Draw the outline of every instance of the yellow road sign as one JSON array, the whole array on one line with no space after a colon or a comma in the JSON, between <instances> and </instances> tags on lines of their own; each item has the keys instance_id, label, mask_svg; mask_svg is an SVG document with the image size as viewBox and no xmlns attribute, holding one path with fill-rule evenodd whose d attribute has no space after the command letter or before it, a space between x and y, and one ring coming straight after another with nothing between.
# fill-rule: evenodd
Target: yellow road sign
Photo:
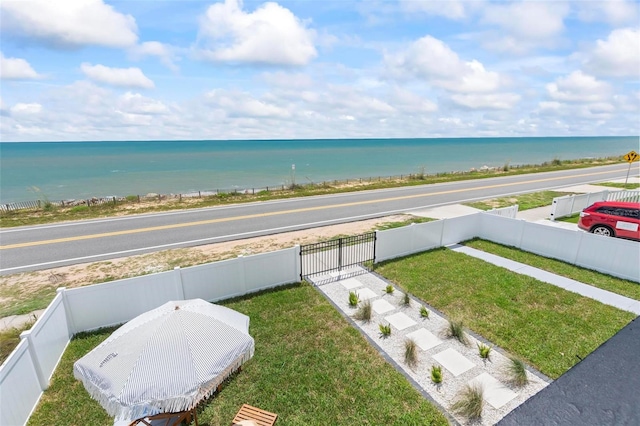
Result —
<instances>
[{"instance_id":1,"label":"yellow road sign","mask_svg":"<svg viewBox=\"0 0 640 426\"><path fill-rule=\"evenodd\" d=\"M626 154L623 158L628 162L631 163L640 160L640 154L639 154L634 151L630 151L630 152Z\"/></svg>"}]
</instances>

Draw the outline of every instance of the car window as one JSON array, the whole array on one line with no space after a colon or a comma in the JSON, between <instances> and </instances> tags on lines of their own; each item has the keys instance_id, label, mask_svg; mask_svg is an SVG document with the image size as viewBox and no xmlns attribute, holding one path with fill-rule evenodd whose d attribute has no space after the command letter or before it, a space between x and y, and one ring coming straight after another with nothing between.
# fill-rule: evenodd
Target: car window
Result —
<instances>
[{"instance_id":1,"label":"car window","mask_svg":"<svg viewBox=\"0 0 640 426\"><path fill-rule=\"evenodd\" d=\"M604 214L615 215L615 209L609 206L602 206L597 209L596 212Z\"/></svg>"},{"instance_id":2,"label":"car window","mask_svg":"<svg viewBox=\"0 0 640 426\"><path fill-rule=\"evenodd\" d=\"M623 216L629 218L633 218L637 219L640 217L639 212L640 212L638 209L626 208L621 208L619 209L618 210L618 214L619 216Z\"/></svg>"}]
</instances>

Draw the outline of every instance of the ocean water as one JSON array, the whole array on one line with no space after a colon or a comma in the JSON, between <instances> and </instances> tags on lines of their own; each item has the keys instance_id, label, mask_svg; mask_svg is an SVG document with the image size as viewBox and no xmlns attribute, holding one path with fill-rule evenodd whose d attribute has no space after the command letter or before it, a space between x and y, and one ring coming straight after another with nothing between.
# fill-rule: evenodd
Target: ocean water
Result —
<instances>
[{"instance_id":1,"label":"ocean water","mask_svg":"<svg viewBox=\"0 0 640 426\"><path fill-rule=\"evenodd\" d=\"M537 164L555 159L571 159L620 155L639 148L639 137L499 138L286 140L240 141L169 141L0 143L0 202L5 203L46 198L52 200L154 193L184 193L201 190L260 188L285 184L329 181L336 179L374 177L426 172L430 173L468 170L484 166L499 167L504 165Z\"/></svg>"}]
</instances>

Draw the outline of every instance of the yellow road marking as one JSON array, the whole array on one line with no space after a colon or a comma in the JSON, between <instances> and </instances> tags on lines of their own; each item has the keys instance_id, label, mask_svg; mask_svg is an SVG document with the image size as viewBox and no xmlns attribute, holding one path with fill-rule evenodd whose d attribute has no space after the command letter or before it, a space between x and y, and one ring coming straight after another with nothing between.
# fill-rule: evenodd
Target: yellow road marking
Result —
<instances>
[{"instance_id":1,"label":"yellow road marking","mask_svg":"<svg viewBox=\"0 0 640 426\"><path fill-rule=\"evenodd\" d=\"M555 180L558 178L544 178L521 182L516 182L490 185L474 188L468 188L436 192L427 194L420 194L400 196L373 200L346 203L273 212L206 220L176 224L109 232L46 240L13 244L4 246L0 246L0 250L20 248L42 245L68 242L99 238L133 234L163 230L174 229L240 220L260 218L272 216L329 209L346 207L369 204L402 200L469 191L474 191L525 184ZM611 171L599 172L569 176L565 178L591 176L608 173Z\"/></svg>"}]
</instances>

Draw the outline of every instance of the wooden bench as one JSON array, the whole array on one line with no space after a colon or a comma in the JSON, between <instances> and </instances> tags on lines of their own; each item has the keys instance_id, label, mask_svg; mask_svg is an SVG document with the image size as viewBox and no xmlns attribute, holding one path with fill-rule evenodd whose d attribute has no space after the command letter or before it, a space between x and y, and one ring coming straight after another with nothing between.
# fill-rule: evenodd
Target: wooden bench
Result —
<instances>
[{"instance_id":1,"label":"wooden bench","mask_svg":"<svg viewBox=\"0 0 640 426\"><path fill-rule=\"evenodd\" d=\"M259 426L271 426L275 424L278 417L277 414L266 411L252 406L247 404L243 404L243 405L236 415L233 420L232 425L244 420L250 420L254 422Z\"/></svg>"}]
</instances>

